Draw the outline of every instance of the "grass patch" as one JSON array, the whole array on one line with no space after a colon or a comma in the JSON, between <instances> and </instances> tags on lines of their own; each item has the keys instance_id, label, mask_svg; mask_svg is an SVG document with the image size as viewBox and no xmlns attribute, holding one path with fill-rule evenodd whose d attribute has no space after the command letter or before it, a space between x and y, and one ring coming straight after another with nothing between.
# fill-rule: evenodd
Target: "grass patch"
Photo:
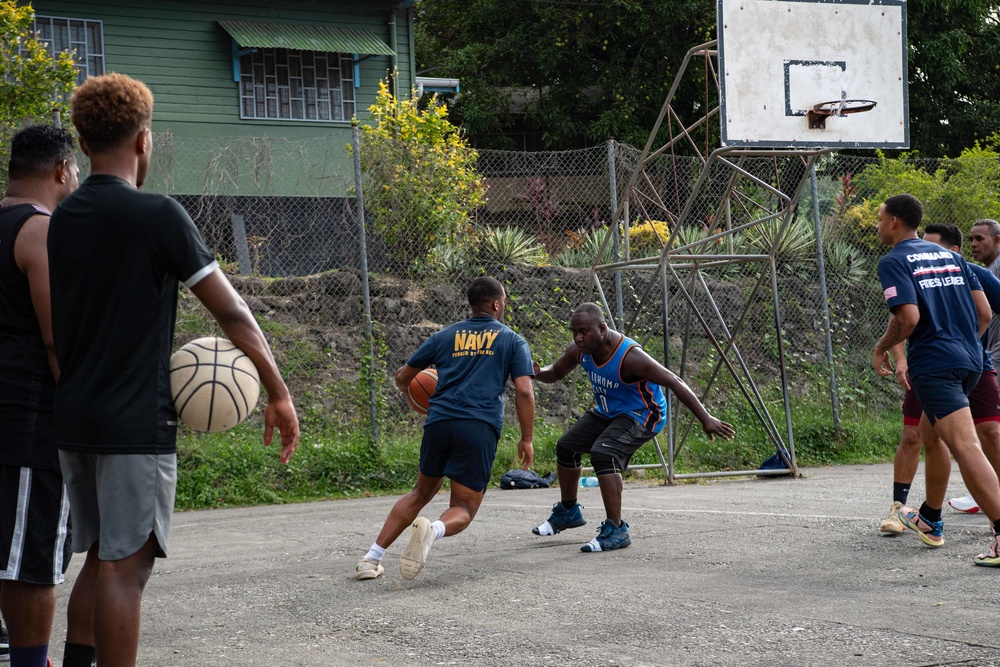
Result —
<instances>
[{"instance_id":1,"label":"grass patch","mask_svg":"<svg viewBox=\"0 0 1000 667\"><path fill-rule=\"evenodd\" d=\"M303 422L303 433L298 450L288 466L279 463L277 445L262 447L262 425L258 422L245 423L225 433L199 434L183 429L178 439L179 474L176 505L179 510L284 503L402 493L412 488L416 475L422 429L418 420L400 421L393 430L381 432L379 449L372 447L368 425L332 424L313 418ZM828 407L819 402L803 401L796 403L793 424L797 462L804 467L891 461L900 434L899 410L853 409L843 416L841 434L835 433ZM754 469L775 450L748 408L721 413L738 428L735 441L709 441L695 422L677 460L676 473ZM542 474L556 469L555 445L562 432L561 425L539 420L535 429L533 470ZM491 487L495 489L502 473L514 467L519 430L513 421L503 430L492 474ZM655 448L648 443L631 459L633 464L659 464ZM779 405L773 412L782 436L786 432ZM662 478L660 471L648 470L646 477ZM666 438L658 438L666 456Z\"/></svg>"}]
</instances>

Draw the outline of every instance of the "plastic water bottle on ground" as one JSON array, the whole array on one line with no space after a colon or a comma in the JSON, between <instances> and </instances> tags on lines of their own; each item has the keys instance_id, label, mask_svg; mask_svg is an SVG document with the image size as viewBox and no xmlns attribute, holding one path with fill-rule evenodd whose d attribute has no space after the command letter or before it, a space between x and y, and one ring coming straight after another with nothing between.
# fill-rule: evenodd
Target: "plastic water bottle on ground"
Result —
<instances>
[{"instance_id":1,"label":"plastic water bottle on ground","mask_svg":"<svg viewBox=\"0 0 1000 667\"><path fill-rule=\"evenodd\" d=\"M599 483L598 478L594 476L590 476L588 477L581 477L579 484L581 488L594 487L598 487Z\"/></svg>"}]
</instances>

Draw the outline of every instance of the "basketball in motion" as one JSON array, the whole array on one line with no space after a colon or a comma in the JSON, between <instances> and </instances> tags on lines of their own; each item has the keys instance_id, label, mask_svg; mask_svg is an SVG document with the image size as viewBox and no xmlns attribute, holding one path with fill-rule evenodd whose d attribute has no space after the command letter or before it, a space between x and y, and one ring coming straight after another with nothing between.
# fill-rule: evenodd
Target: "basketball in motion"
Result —
<instances>
[{"instance_id":1,"label":"basketball in motion","mask_svg":"<svg viewBox=\"0 0 1000 667\"><path fill-rule=\"evenodd\" d=\"M429 407L429 400L436 390L437 378L437 374L435 369L429 368L420 371L411 382L406 393L407 400L410 406L417 412L423 414L427 414Z\"/></svg>"},{"instance_id":2,"label":"basketball in motion","mask_svg":"<svg viewBox=\"0 0 1000 667\"><path fill-rule=\"evenodd\" d=\"M204 432L216 432L230 429L245 420L256 405L260 391L260 379L256 367L245 353L227 339L206 337L189 342L173 354L170 361L170 379L171 393L178 416L189 428Z\"/></svg>"}]
</instances>

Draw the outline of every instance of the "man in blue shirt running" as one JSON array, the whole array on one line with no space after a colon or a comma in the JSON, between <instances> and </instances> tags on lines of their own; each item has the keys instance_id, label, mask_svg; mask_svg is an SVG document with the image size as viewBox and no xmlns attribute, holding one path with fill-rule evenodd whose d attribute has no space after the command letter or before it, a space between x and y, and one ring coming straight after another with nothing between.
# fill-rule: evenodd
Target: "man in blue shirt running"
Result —
<instances>
[{"instance_id":1,"label":"man in blue shirt running","mask_svg":"<svg viewBox=\"0 0 1000 667\"><path fill-rule=\"evenodd\" d=\"M968 395L975 386L983 369L983 354L980 337L993 317L978 279L961 256L918 238L916 231L922 219L922 205L915 196L904 194L888 198L879 209L877 229L879 241L892 248L879 263L878 270L884 296L891 313L886 331L876 344L873 356L873 367L880 376L889 377L895 375L888 354L894 346L908 339L909 380L922 407L927 424L945 444L958 463L965 484L993 525L994 534L988 550L974 558L975 565L1000 567L1000 482L981 449L969 407ZM935 509L925 502L917 512L904 507L898 511L900 520L923 537L932 538L941 534L940 505Z\"/></svg>"},{"instance_id":2,"label":"man in blue shirt running","mask_svg":"<svg viewBox=\"0 0 1000 667\"><path fill-rule=\"evenodd\" d=\"M909 490L918 468L921 447L926 451L927 506L941 510L951 466L951 454L931 429L926 429L927 443L922 442L920 428L922 409L908 378L908 366L903 343L892 347L896 379L906 391L903 403L903 433L894 458L893 502L888 515L879 524L879 531L893 536L906 532L906 525L899 519L899 512L906 505ZM980 339L984 346L984 370L977 384L969 396L970 410L980 442L995 471L1000 470L1000 388L987 343L988 332ZM954 224L931 224L926 226L922 239L959 253L963 242L963 233ZM993 313L1000 313L1000 281L986 268L969 263L968 267L978 278ZM919 533L923 541L930 546L943 546L943 535Z\"/></svg>"},{"instance_id":3,"label":"man in blue shirt running","mask_svg":"<svg viewBox=\"0 0 1000 667\"><path fill-rule=\"evenodd\" d=\"M395 373L395 384L403 393L421 370L433 364L439 376L426 419L415 488L396 502L373 545L355 567L357 580L375 579L385 571L381 563L386 549L412 524L411 537L400 559L401 576L410 581L422 570L433 541L462 532L472 521L482 502L491 474L504 417L504 389L508 378L513 379L517 414L521 433L517 452L523 468L529 469L533 459L532 437L535 411L530 350L523 338L501 323L507 298L502 284L490 276L474 279L467 294L473 316L434 333ZM449 506L434 523L417 515L441 488L446 476L452 481Z\"/></svg>"},{"instance_id":4,"label":"man in blue shirt running","mask_svg":"<svg viewBox=\"0 0 1000 667\"><path fill-rule=\"evenodd\" d=\"M673 392L699 419L706 434L731 439L735 432L732 426L713 417L683 380L652 359L636 342L607 326L602 309L596 303L584 303L574 311L570 322L574 340L555 363L542 369L534 363L535 379L548 383L557 382L578 365L582 366L591 382L595 403L557 442L556 452L561 501L556 503L548 520L532 530L536 535L550 535L586 524L577 497L583 454L588 454L598 479L607 517L598 530L598 536L580 548L585 552L598 552L624 548L631 544L628 526L621 518L622 474L636 450L663 429L666 413L665 388Z\"/></svg>"}]
</instances>

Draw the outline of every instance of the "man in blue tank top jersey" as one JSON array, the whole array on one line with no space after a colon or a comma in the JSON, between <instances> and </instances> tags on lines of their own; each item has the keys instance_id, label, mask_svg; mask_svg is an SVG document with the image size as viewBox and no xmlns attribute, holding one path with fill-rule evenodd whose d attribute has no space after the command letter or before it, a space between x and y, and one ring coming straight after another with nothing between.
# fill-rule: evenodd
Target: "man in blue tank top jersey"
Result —
<instances>
[{"instance_id":1,"label":"man in blue tank top jersey","mask_svg":"<svg viewBox=\"0 0 1000 667\"><path fill-rule=\"evenodd\" d=\"M878 270L884 296L891 313L886 331L876 344L873 356L873 367L880 376L889 377L895 375L888 356L892 347L908 339L909 380L923 409L922 428L931 428L945 444L957 462L967 487L992 524L994 534L987 551L973 558L976 565L1000 566L1000 485L996 474L982 451L970 410L968 396L977 383L983 368L983 351L980 338L993 316L978 279L961 256L917 237L917 230L922 218L922 205L915 196L903 194L888 198L879 209L877 229L879 241L892 248L879 263ZM899 519L926 538L940 537L941 527L941 501L933 508L931 495L917 510L899 509Z\"/></svg>"},{"instance_id":2,"label":"man in blue tank top jersey","mask_svg":"<svg viewBox=\"0 0 1000 667\"><path fill-rule=\"evenodd\" d=\"M355 575L358 580L375 579L385 571L381 561L387 548L411 525L411 537L399 561L402 578L412 580L423 568L433 541L462 532L473 520L482 502L491 474L504 417L504 389L508 378L513 379L517 414L521 435L517 452L523 468L529 469L533 459L532 437L535 411L530 350L523 338L501 323L507 299L502 284L489 276L474 279L466 294L473 316L434 333L395 373L395 383L403 393L421 370L433 364L439 377L426 417L416 486L395 503L374 543L356 566ZM451 482L450 505L434 523L418 514L441 488L446 476Z\"/></svg>"},{"instance_id":3,"label":"man in blue tank top jersey","mask_svg":"<svg viewBox=\"0 0 1000 667\"><path fill-rule=\"evenodd\" d=\"M556 503L548 520L532 530L536 535L550 535L586 524L577 497L583 454L588 454L599 482L606 515L595 538L580 548L585 552L598 552L624 548L631 544L627 523L621 519L622 472L627 469L631 455L663 429L666 416L666 403L663 387L671 391L699 418L706 434L731 439L735 432L732 426L713 417L683 380L655 361L634 341L607 326L602 309L595 303L584 303L575 310L570 321L574 341L554 364L541 368L534 363L535 376L538 381L553 383L564 377L577 365L582 366L591 382L595 403L558 441L556 450L561 502Z\"/></svg>"},{"instance_id":4,"label":"man in blue tank top jersey","mask_svg":"<svg viewBox=\"0 0 1000 667\"><path fill-rule=\"evenodd\" d=\"M0 204L0 434L0 608L9 626L9 658L14 666L45 667L56 602L56 584L62 583L71 555L69 540L69 505L58 460L52 413L58 366L52 346L47 245L50 211L77 188L78 174L73 136L67 131L42 124L22 129L12 137L8 190Z\"/></svg>"}]
</instances>

